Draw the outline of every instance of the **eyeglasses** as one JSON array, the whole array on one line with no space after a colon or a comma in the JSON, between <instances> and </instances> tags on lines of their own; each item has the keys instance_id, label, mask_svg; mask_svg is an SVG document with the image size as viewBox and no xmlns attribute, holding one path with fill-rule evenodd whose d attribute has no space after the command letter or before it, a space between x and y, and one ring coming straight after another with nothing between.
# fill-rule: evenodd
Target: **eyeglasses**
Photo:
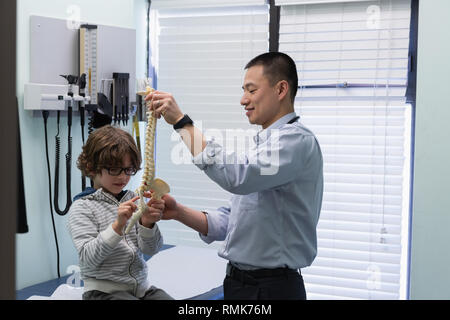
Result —
<instances>
[{"instance_id":1,"label":"eyeglasses","mask_svg":"<svg viewBox=\"0 0 450 320\"><path fill-rule=\"evenodd\" d=\"M107 170L109 175L114 176L119 176L123 171L128 176L134 176L137 172L138 171L136 168L132 167L125 168L115 167L105 167L105 170Z\"/></svg>"}]
</instances>

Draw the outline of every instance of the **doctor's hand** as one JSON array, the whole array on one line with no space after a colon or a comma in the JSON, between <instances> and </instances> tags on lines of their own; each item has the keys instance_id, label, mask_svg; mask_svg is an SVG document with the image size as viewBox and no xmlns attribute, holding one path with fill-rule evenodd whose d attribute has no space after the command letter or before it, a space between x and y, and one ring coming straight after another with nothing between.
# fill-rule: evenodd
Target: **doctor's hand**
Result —
<instances>
[{"instance_id":1,"label":"doctor's hand","mask_svg":"<svg viewBox=\"0 0 450 320\"><path fill-rule=\"evenodd\" d=\"M162 197L165 203L165 206L162 217L162 220L176 220L179 216L179 209L178 205L176 201L173 197L168 194L167 194Z\"/></svg>"},{"instance_id":2,"label":"doctor's hand","mask_svg":"<svg viewBox=\"0 0 450 320\"><path fill-rule=\"evenodd\" d=\"M152 229L155 223L161 220L164 208L165 208L165 204L164 200L157 200L152 198L147 204L147 207L142 216L140 220L141 225L147 228L148 228Z\"/></svg>"},{"instance_id":3,"label":"doctor's hand","mask_svg":"<svg viewBox=\"0 0 450 320\"><path fill-rule=\"evenodd\" d=\"M145 101L151 101L149 109L154 112L154 116L159 119L163 116L165 120L168 124L174 125L184 117L184 115L179 107L172 94L164 92L158 91L154 91L148 95L145 99Z\"/></svg>"}]
</instances>

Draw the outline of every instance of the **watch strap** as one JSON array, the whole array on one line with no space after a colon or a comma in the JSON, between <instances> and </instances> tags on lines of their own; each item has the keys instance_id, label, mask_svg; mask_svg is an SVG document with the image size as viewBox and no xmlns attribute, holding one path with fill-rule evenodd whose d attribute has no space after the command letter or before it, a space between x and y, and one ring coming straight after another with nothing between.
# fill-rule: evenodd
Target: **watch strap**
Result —
<instances>
[{"instance_id":1,"label":"watch strap","mask_svg":"<svg viewBox=\"0 0 450 320\"><path fill-rule=\"evenodd\" d=\"M189 124L193 125L193 120L186 114L184 117L173 126L174 130L178 130L181 129L188 124Z\"/></svg>"}]
</instances>

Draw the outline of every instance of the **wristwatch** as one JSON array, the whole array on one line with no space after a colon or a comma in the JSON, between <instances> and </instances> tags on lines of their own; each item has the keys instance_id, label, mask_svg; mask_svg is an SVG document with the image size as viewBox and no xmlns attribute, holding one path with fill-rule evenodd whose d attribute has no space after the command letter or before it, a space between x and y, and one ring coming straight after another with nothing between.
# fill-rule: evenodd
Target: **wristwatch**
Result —
<instances>
[{"instance_id":1,"label":"wristwatch","mask_svg":"<svg viewBox=\"0 0 450 320\"><path fill-rule=\"evenodd\" d=\"M184 117L173 126L174 130L178 130L181 129L188 124L189 124L193 125L194 123L192 119L186 114Z\"/></svg>"}]
</instances>

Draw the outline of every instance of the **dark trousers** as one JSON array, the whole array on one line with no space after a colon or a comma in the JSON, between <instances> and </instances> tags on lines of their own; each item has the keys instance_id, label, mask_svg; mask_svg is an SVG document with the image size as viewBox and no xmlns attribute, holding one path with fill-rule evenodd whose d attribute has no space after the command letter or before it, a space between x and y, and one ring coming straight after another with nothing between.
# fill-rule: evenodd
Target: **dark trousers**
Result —
<instances>
[{"instance_id":1,"label":"dark trousers","mask_svg":"<svg viewBox=\"0 0 450 320\"><path fill-rule=\"evenodd\" d=\"M120 291L116 292L110 294L95 290L89 291L84 293L82 297L83 300L172 300L174 299L163 290L152 286L145 294L144 297L140 298L140 299L129 293L124 291Z\"/></svg>"},{"instance_id":2,"label":"dark trousers","mask_svg":"<svg viewBox=\"0 0 450 320\"><path fill-rule=\"evenodd\" d=\"M245 271L237 269L229 264L227 268L227 275L223 283L224 293L224 300L306 300L306 293L302 276L299 271L290 269L261 269L254 271Z\"/></svg>"}]
</instances>

